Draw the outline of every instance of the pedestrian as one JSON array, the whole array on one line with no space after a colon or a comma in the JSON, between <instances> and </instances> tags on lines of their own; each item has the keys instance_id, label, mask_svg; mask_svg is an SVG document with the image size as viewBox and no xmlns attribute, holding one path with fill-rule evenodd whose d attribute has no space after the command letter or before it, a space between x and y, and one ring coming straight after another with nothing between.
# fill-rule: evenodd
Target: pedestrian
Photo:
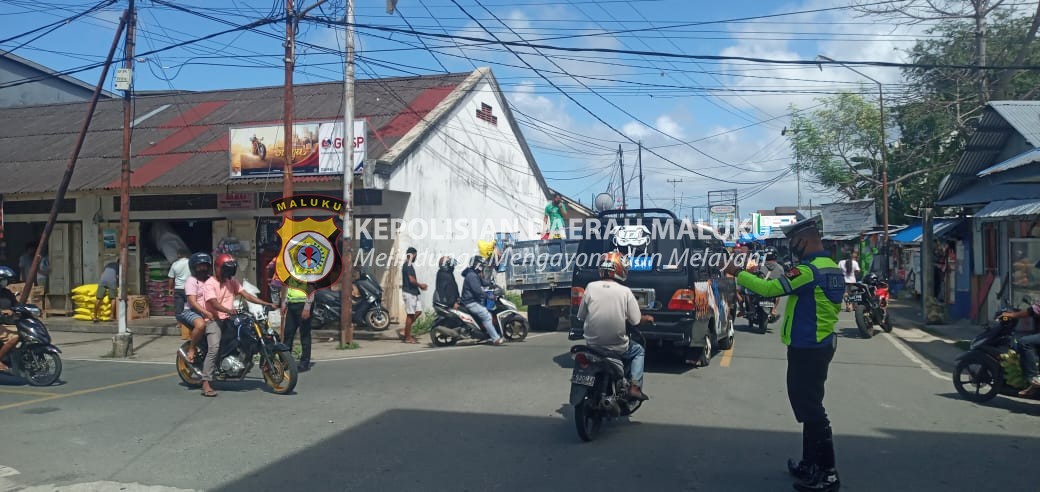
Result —
<instances>
[{"instance_id":1,"label":"pedestrian","mask_svg":"<svg viewBox=\"0 0 1040 492\"><path fill-rule=\"evenodd\" d=\"M567 208L560 193L554 193L553 197L551 202L547 204L544 210L543 225L545 233L542 238L562 239L564 236L565 222L565 217L567 213Z\"/></svg>"},{"instance_id":2,"label":"pedestrian","mask_svg":"<svg viewBox=\"0 0 1040 492\"><path fill-rule=\"evenodd\" d=\"M178 259L172 263L171 267L168 273L168 289L173 291L174 305L174 312L179 314L184 310L186 302L185 285L192 272L190 271L189 262L189 252L184 249L178 249Z\"/></svg>"},{"instance_id":3,"label":"pedestrian","mask_svg":"<svg viewBox=\"0 0 1040 492\"><path fill-rule=\"evenodd\" d=\"M788 366L787 375L788 396L797 421L803 424L802 445L802 458L800 462L788 461L788 470L797 480L793 486L800 491L837 491L840 486L835 460L832 431L823 403L829 365L835 353L837 338L834 332L844 292L844 274L828 256L823 246L816 220L808 219L783 228L791 243L791 250L800 260L799 265L784 276L777 279L766 280L741 270L732 259L723 271L736 275L738 284L764 297L791 296L787 304L781 339L787 347Z\"/></svg>"},{"instance_id":4,"label":"pedestrian","mask_svg":"<svg viewBox=\"0 0 1040 492\"><path fill-rule=\"evenodd\" d=\"M298 366L298 370L302 372L308 371L312 366L311 358L312 338L311 309L313 302L314 291L313 286L291 277L284 282L285 299L283 305L285 313L285 320L282 331L284 343L292 349L296 333L300 332L301 354Z\"/></svg>"},{"instance_id":5,"label":"pedestrian","mask_svg":"<svg viewBox=\"0 0 1040 492\"><path fill-rule=\"evenodd\" d=\"M28 274L36 252L37 247L37 243L31 242L26 245L25 249L19 259L19 278L22 283L26 282Z\"/></svg>"},{"instance_id":6,"label":"pedestrian","mask_svg":"<svg viewBox=\"0 0 1040 492\"><path fill-rule=\"evenodd\" d=\"M398 337L405 343L414 344L420 343L411 335L411 330L414 323L422 312L421 301L420 295L422 290L427 290L427 284L419 282L416 277L416 273L413 265L417 256L417 250L413 247L409 247L406 252L406 259L402 267L402 290L406 316L405 327L403 331L397 330Z\"/></svg>"},{"instance_id":7,"label":"pedestrian","mask_svg":"<svg viewBox=\"0 0 1040 492\"><path fill-rule=\"evenodd\" d=\"M99 279L93 315L93 323L99 323L99 314L103 301L106 297L110 299L111 312L115 313L116 296L118 291L119 277L120 266L118 262L111 262L106 264Z\"/></svg>"},{"instance_id":8,"label":"pedestrian","mask_svg":"<svg viewBox=\"0 0 1040 492\"><path fill-rule=\"evenodd\" d=\"M38 246L37 242L32 242L27 245L25 250L19 259L20 276L21 282L27 282L28 274L35 256ZM48 276L50 272L49 261L45 251L41 256L37 270L34 284L39 287L43 288L46 292Z\"/></svg>"},{"instance_id":9,"label":"pedestrian","mask_svg":"<svg viewBox=\"0 0 1040 492\"><path fill-rule=\"evenodd\" d=\"M457 310L460 294L459 287L455 278L454 269L457 264L456 260L449 256L444 256L439 259L439 268L436 277L434 298L435 302L452 308Z\"/></svg>"},{"instance_id":10,"label":"pedestrian","mask_svg":"<svg viewBox=\"0 0 1040 492\"><path fill-rule=\"evenodd\" d=\"M852 306L848 299L848 297L852 292L857 281L857 277L861 271L860 265L858 261L859 256L858 252L853 251L849 256L839 262L838 266L843 272L846 289L846 294L844 300L846 313L852 311Z\"/></svg>"}]
</instances>

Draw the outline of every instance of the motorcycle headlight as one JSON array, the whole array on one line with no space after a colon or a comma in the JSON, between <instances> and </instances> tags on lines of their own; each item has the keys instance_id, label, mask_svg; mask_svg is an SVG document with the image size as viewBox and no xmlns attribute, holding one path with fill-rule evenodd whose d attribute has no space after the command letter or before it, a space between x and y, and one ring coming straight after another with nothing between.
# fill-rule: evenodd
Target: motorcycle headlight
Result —
<instances>
[{"instance_id":1,"label":"motorcycle headlight","mask_svg":"<svg viewBox=\"0 0 1040 492\"><path fill-rule=\"evenodd\" d=\"M33 316L38 318L41 317L42 313L41 309L35 306L27 306L27 311Z\"/></svg>"}]
</instances>

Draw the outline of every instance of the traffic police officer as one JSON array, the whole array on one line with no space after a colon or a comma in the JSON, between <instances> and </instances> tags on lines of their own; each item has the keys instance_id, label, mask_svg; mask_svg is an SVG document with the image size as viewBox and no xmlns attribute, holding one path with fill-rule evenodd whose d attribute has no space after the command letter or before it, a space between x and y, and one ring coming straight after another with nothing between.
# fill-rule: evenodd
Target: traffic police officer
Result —
<instances>
[{"instance_id":1,"label":"traffic police officer","mask_svg":"<svg viewBox=\"0 0 1040 492\"><path fill-rule=\"evenodd\" d=\"M780 339L787 347L788 359L787 386L789 399L797 421L803 424L803 453L801 462L788 461L789 472L799 480L793 486L800 491L837 491L841 485L836 471L831 426L822 402L829 366L836 348L836 337L834 330L844 292L844 278L841 271L824 250L816 222L810 218L785 227L784 232L789 240L792 253L800 259L800 263L783 277L766 280L740 269L733 260L726 267L725 272L736 275L736 284L764 297L789 296Z\"/></svg>"}]
</instances>

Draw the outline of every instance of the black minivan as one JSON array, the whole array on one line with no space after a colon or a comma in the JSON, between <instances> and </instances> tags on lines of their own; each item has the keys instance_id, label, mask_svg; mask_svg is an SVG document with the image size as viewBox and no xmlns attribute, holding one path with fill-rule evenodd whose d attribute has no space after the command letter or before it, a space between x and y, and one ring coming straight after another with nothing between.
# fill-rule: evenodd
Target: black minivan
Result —
<instances>
[{"instance_id":1,"label":"black minivan","mask_svg":"<svg viewBox=\"0 0 1040 492\"><path fill-rule=\"evenodd\" d=\"M715 350L724 350L732 347L734 331L729 307L731 288L723 287L723 283L733 281L722 277L719 262L724 251L722 242L708 226L680 221L671 211L660 209L605 210L586 222L576 256L571 291L570 340L583 338L583 321L575 317L588 283L599 280L598 258L605 253L617 250L629 258L629 274L625 284L634 292L643 314L653 315L656 324L639 327L646 340L648 351L665 349L676 350L690 363L707 366Z\"/></svg>"}]
</instances>

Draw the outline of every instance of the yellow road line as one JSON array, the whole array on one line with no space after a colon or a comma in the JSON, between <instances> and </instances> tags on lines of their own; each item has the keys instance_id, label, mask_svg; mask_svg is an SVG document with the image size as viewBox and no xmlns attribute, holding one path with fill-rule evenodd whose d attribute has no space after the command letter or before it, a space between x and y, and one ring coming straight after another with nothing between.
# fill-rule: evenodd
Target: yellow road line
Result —
<instances>
[{"instance_id":1,"label":"yellow road line","mask_svg":"<svg viewBox=\"0 0 1040 492\"><path fill-rule=\"evenodd\" d=\"M729 367L731 363L733 356L734 349L732 347L729 349L724 351L722 359L720 363L720 367Z\"/></svg>"},{"instance_id":2,"label":"yellow road line","mask_svg":"<svg viewBox=\"0 0 1040 492\"><path fill-rule=\"evenodd\" d=\"M54 394L50 396L35 399L23 402L14 403L0 406L0 410L4 410L47 401L77 396L138 384L157 380L170 377L176 375L174 373L165 374L144 378L98 387L75 391L67 393Z\"/></svg>"},{"instance_id":3,"label":"yellow road line","mask_svg":"<svg viewBox=\"0 0 1040 492\"><path fill-rule=\"evenodd\" d=\"M52 396L57 393L41 391L28 390L17 388L0 388L0 394L15 394L19 395L40 396Z\"/></svg>"}]
</instances>

